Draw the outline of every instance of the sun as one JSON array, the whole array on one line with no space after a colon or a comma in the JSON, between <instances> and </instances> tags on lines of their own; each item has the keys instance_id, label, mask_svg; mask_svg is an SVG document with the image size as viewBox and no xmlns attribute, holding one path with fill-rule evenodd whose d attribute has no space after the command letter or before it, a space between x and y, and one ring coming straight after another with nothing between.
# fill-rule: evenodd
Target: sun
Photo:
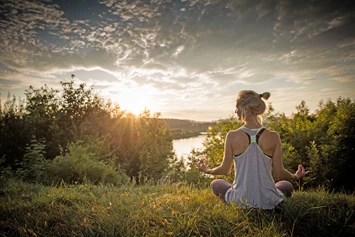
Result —
<instances>
[{"instance_id":1,"label":"sun","mask_svg":"<svg viewBox=\"0 0 355 237\"><path fill-rule=\"evenodd\" d=\"M122 109L133 114L138 115L145 109L151 110L154 106L154 104L152 98L152 89L142 88L130 88L123 91L120 91L117 96L115 96L117 101L121 108Z\"/></svg>"}]
</instances>

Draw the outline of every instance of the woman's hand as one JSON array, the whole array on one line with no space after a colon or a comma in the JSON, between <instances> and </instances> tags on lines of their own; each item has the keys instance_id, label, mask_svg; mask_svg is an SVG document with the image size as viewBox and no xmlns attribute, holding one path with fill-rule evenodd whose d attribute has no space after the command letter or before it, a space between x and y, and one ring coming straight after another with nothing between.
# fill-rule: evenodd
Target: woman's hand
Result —
<instances>
[{"instance_id":1,"label":"woman's hand","mask_svg":"<svg viewBox=\"0 0 355 237\"><path fill-rule=\"evenodd\" d=\"M205 161L201 160L196 164L198 168L198 169L206 173L208 173L209 170L204 163L204 162Z\"/></svg>"},{"instance_id":2,"label":"woman's hand","mask_svg":"<svg viewBox=\"0 0 355 237\"><path fill-rule=\"evenodd\" d=\"M298 164L298 169L294 175L294 177L298 180L302 178L310 172L311 171L306 171L304 167L302 167L304 166L300 164L299 166Z\"/></svg>"}]
</instances>

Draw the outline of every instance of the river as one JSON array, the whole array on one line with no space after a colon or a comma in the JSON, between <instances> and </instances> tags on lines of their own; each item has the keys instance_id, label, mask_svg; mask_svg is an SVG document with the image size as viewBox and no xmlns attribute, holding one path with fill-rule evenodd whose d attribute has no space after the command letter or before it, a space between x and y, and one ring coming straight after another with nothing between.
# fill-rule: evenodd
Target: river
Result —
<instances>
[{"instance_id":1,"label":"river","mask_svg":"<svg viewBox=\"0 0 355 237\"><path fill-rule=\"evenodd\" d=\"M178 158L185 157L187 157L193 148L198 149L203 147L203 144L202 144L206 137L206 134L202 134L196 137L193 137L185 139L183 139L173 140L173 146L176 154Z\"/></svg>"}]
</instances>

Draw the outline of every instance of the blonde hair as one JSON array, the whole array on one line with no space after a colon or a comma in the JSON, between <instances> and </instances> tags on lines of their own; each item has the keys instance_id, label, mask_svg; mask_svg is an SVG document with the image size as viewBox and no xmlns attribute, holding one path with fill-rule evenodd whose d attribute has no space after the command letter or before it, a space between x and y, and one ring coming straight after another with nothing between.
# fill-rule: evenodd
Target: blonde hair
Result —
<instances>
[{"instance_id":1,"label":"blonde hair","mask_svg":"<svg viewBox=\"0 0 355 237\"><path fill-rule=\"evenodd\" d=\"M271 96L269 92L265 92L261 94L259 94L251 90L243 90L238 93L237 98L237 105L241 111L241 118L244 122L245 121L247 112L248 110L253 114L257 115L257 116L261 123L262 123L262 116L267 108L266 104L264 100L269 100L267 99Z\"/></svg>"}]
</instances>

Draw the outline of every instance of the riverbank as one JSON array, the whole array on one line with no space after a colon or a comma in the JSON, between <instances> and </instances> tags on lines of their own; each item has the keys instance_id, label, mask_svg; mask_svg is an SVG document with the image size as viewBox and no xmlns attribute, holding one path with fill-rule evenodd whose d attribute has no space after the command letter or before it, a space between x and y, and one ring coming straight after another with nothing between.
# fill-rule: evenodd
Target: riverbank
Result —
<instances>
[{"instance_id":1,"label":"riverbank","mask_svg":"<svg viewBox=\"0 0 355 237\"><path fill-rule=\"evenodd\" d=\"M182 139L194 137L198 136L203 133L207 132L209 128L215 126L217 122L202 122L190 120L172 119L162 119L167 127L170 131L172 133L173 139Z\"/></svg>"},{"instance_id":2,"label":"riverbank","mask_svg":"<svg viewBox=\"0 0 355 237\"><path fill-rule=\"evenodd\" d=\"M170 130L172 134L174 140L185 139L199 136L200 134L201 136L201 132L197 131L178 130Z\"/></svg>"}]
</instances>

